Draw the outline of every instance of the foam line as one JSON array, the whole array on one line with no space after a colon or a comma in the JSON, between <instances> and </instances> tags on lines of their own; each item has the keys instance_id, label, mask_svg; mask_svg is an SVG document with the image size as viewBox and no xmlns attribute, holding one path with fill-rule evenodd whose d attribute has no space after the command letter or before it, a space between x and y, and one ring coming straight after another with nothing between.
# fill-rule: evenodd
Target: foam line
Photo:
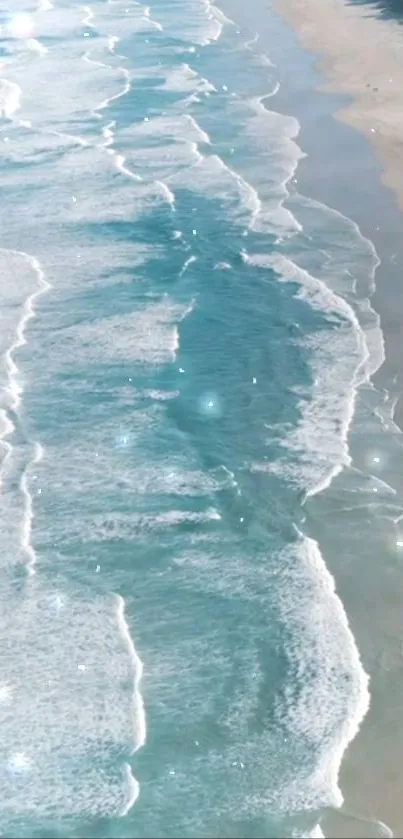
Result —
<instances>
[{"instance_id":1,"label":"foam line","mask_svg":"<svg viewBox=\"0 0 403 839\"><path fill-rule=\"evenodd\" d=\"M30 50L37 53L42 56L48 53L47 49L41 42L34 38L32 38L27 41L27 45Z\"/></svg>"},{"instance_id":2,"label":"foam line","mask_svg":"<svg viewBox=\"0 0 403 839\"><path fill-rule=\"evenodd\" d=\"M90 7L88 6L84 6L85 17L82 20L83 25L88 26L91 28L95 28L94 27L92 22L94 18L94 14Z\"/></svg>"},{"instance_id":3,"label":"foam line","mask_svg":"<svg viewBox=\"0 0 403 839\"><path fill-rule=\"evenodd\" d=\"M144 10L144 16L147 20L150 23L159 31L163 31L163 27L162 26L159 22L154 20L150 15L150 8L148 5Z\"/></svg>"},{"instance_id":4,"label":"foam line","mask_svg":"<svg viewBox=\"0 0 403 839\"><path fill-rule=\"evenodd\" d=\"M6 352L4 357L8 373L8 389L11 397L10 406L14 412L18 409L21 399L22 388L18 381L19 370L14 358L15 352L27 343L25 333L28 322L35 316L35 305L40 296L47 292L51 287L50 283L46 279L45 274L40 264L37 259L21 251L8 251L0 248L0 253L17 255L21 256L28 261L37 277L37 289L28 296L23 307L23 313L16 331L16 339Z\"/></svg>"},{"instance_id":5,"label":"foam line","mask_svg":"<svg viewBox=\"0 0 403 839\"><path fill-rule=\"evenodd\" d=\"M28 479L29 473L34 466L39 463L43 456L43 449L40 443L36 442L34 445L34 454L23 473L20 482L20 488L24 501L24 511L21 542L23 550L27 557L27 571L30 576L35 575L36 554L32 544L32 522L34 517L32 496L29 489Z\"/></svg>"},{"instance_id":6,"label":"foam line","mask_svg":"<svg viewBox=\"0 0 403 839\"><path fill-rule=\"evenodd\" d=\"M27 343L25 335L27 324L35 315L35 305L39 298L51 288L51 284L47 280L44 272L38 260L22 251L13 251L0 249L0 254L19 256L31 266L37 279L37 287L26 299L21 317L17 326L15 340L6 351L3 356L5 363L7 378L8 403L7 410L2 410L3 428L0 436L0 440L6 452L0 474L0 482L2 481L7 463L12 454L13 449L12 445L8 439L16 428L10 418L9 411L18 416L18 411L21 401L23 390L20 380L20 371L14 359L15 353ZM28 474L33 465L39 462L43 454L43 450L39 443L35 443L33 456L27 463L20 481L20 489L23 499L24 511L21 538L21 545L27 557L27 570L30 575L34 574L34 568L36 560L35 554L31 541L33 510L32 498L28 485Z\"/></svg>"},{"instance_id":7,"label":"foam line","mask_svg":"<svg viewBox=\"0 0 403 839\"><path fill-rule=\"evenodd\" d=\"M128 651L133 667L134 676L133 689L133 708L136 708L138 718L134 720L133 733L134 731L133 750L133 754L144 745L146 740L146 720L144 706L140 690L140 685L143 672L143 664L135 649L134 643L129 630L125 615L125 602L122 596L117 595L117 611L118 623L122 638Z\"/></svg>"},{"instance_id":8,"label":"foam line","mask_svg":"<svg viewBox=\"0 0 403 839\"><path fill-rule=\"evenodd\" d=\"M108 41L108 49L111 54L115 55L115 49L120 40L118 36L111 36Z\"/></svg>"},{"instance_id":9,"label":"foam line","mask_svg":"<svg viewBox=\"0 0 403 839\"><path fill-rule=\"evenodd\" d=\"M116 123L113 119L102 128L101 133L104 141L98 145L105 150L114 160L117 170L129 178L138 182L142 181L141 177L131 171L125 164L125 156L115 151L112 147L114 143L114 128ZM97 119L102 119L101 111L105 110L114 101L119 99L127 94L131 89L130 76L128 71L123 67L118 68L125 80L122 89L115 94L102 100L93 110L93 114ZM87 51L83 56L83 60L88 63L108 69L114 69L105 63L91 58L91 54ZM94 28L94 15L90 7L84 7L86 14L83 19L82 23ZM120 39L115 36L109 36L108 47L110 52L114 53L115 46Z\"/></svg>"},{"instance_id":10,"label":"foam line","mask_svg":"<svg viewBox=\"0 0 403 839\"><path fill-rule=\"evenodd\" d=\"M117 595L117 611L118 625L122 639L126 647L132 664L133 672L133 696L132 700L133 726L133 753L143 747L146 741L146 718L144 705L140 689L140 685L143 673L143 664L136 651L125 616L125 603L123 597ZM132 807L137 799L139 794L139 784L132 774L131 767L126 762L125 767L125 772L128 791L128 798L121 815L126 815Z\"/></svg>"},{"instance_id":11,"label":"foam line","mask_svg":"<svg viewBox=\"0 0 403 839\"><path fill-rule=\"evenodd\" d=\"M19 85L4 78L0 78L0 116L11 121L20 108L21 98L21 89Z\"/></svg>"},{"instance_id":12,"label":"foam line","mask_svg":"<svg viewBox=\"0 0 403 839\"><path fill-rule=\"evenodd\" d=\"M339 799L340 807L344 801L339 786L339 773L343 756L349 744L355 737L368 711L370 703L369 678L363 667L357 645L349 624L343 604L336 591L334 580L326 565L316 541L304 535L296 525L293 526L301 541L302 551L301 560L306 563L307 570L317 586L321 586L328 597L328 606L334 613L344 630L348 653L354 669L354 677L356 681L356 688L354 700L354 705L350 710L350 717L345 723L342 737L337 745L333 744L332 754L329 754L326 769L327 776Z\"/></svg>"},{"instance_id":13,"label":"foam line","mask_svg":"<svg viewBox=\"0 0 403 839\"><path fill-rule=\"evenodd\" d=\"M182 267L181 271L180 269L179 277L182 277L183 275L186 271L189 266L196 261L197 261L197 257L196 257L192 255L187 259Z\"/></svg>"},{"instance_id":14,"label":"foam line","mask_svg":"<svg viewBox=\"0 0 403 839\"><path fill-rule=\"evenodd\" d=\"M141 177L134 173L124 165L125 163L125 159L124 155L120 154L116 154L113 150L108 150L115 158L115 163L116 167L121 173L134 180L138 182L143 180Z\"/></svg>"}]
</instances>

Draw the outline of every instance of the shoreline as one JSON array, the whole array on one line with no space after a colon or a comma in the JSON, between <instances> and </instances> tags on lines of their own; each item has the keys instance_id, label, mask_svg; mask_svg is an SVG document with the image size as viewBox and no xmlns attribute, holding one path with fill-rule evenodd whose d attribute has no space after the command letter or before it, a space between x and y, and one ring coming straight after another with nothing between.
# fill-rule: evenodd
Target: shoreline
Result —
<instances>
[{"instance_id":1,"label":"shoreline","mask_svg":"<svg viewBox=\"0 0 403 839\"><path fill-rule=\"evenodd\" d=\"M403 341L403 331L400 315L403 311L403 294L399 287L403 263L400 240L403 230L403 116L399 79L403 79L403 31L395 21L383 19L376 7L339 0L273 0L275 9L280 17L295 33L299 46L310 55L315 77L314 94L332 103L332 152L321 153L316 143L314 165L319 154L322 167L332 166L333 161L341 157L346 171L337 170L337 178L344 179L344 187L349 197L345 201L338 194L335 206L320 190L318 183L314 184L315 197L319 187L320 200L341 209L343 213L357 221L363 234L373 241L388 269L388 284L377 281L371 304L381 317L386 353L385 363L373 376L374 384L389 391L393 408L392 418L403 431L403 373L398 335ZM372 195L365 182L369 176L373 178L374 164L365 163L351 155L359 171L351 167L348 150L352 143L351 133L365 138L378 166L379 187L375 207L363 208L363 202ZM300 142L305 149L305 113L298 116L301 123ZM351 205L352 187L346 180L347 173L358 194L358 206ZM343 152L335 147L334 136L339 136ZM389 203L381 194L384 188L390 195ZM302 160L297 172L299 177L305 165ZM328 175L322 171L322 175L329 186ZM327 130L325 138L328 143L331 139ZM388 204L396 206L391 214ZM351 132L347 144L345 132Z\"/></svg>"},{"instance_id":2,"label":"shoreline","mask_svg":"<svg viewBox=\"0 0 403 839\"><path fill-rule=\"evenodd\" d=\"M385 170L385 157L393 146L393 132L379 154L378 135L367 130L373 113L367 108L367 122L363 119L361 101L355 116L354 75L339 85L337 71L331 74L332 57L321 52L326 42L322 30L338 31L332 46L335 50L347 24L342 12L349 8L356 20L368 23L374 40L379 27L398 28L392 21L381 21L365 6L345 6L343 0L275 0L279 16L287 8L286 25L291 25L306 56L305 76L308 80L308 90L298 81L290 104L289 87L295 83L287 77L284 92L276 100L274 108L297 116L301 126L298 143L307 156L300 161L296 175L296 190L340 211L358 224L363 235L373 242L381 261L376 273L371 305L380 316L385 349L385 361L370 379L379 393L388 393L387 412L398 436L403 426L403 368L401 354L403 299L401 276L403 264L402 226L403 191L393 183L393 173L400 155L391 153L389 170ZM322 496L317 496L308 508L309 530L324 549L326 564L334 579L365 669L370 678L370 708L343 757L339 777L344 803L340 810L326 813L321 823L325 837L368 839L403 835L403 817L399 780L403 738L400 734L403 702L403 619L400 613L399 592L403 585L403 573L397 556L390 552L383 526L374 535L374 548L366 546L366 528L371 526L371 507L353 538L353 545L329 521L334 515L339 527L347 497L347 507L352 497L344 491L342 474ZM289 10L297 7L308 19L321 5L314 46L310 30L310 48L300 31L300 19L294 20ZM354 464L368 472L368 458L362 450L366 430L361 441L350 437L350 450ZM365 69L366 39L355 30L355 62L360 65L359 86ZM397 466L393 465L398 504L402 496L398 470L403 465L398 440L392 447ZM338 30L327 15L328 5L339 16ZM399 30L401 41L401 68L403 72L403 31ZM345 522L347 532L354 517L350 512ZM389 115L385 105L384 119L393 121L394 111ZM403 173L403 122L400 143Z\"/></svg>"},{"instance_id":3,"label":"shoreline","mask_svg":"<svg viewBox=\"0 0 403 839\"><path fill-rule=\"evenodd\" d=\"M348 95L352 101L334 112L335 118L350 125L365 135L373 145L383 167L382 182L396 193L400 209L403 209L403 113L401 107L401 82L403 67L403 40L394 21L382 19L376 8L348 3L342 0L275 0L275 5L280 14L295 31L302 46L314 54L323 80L319 88L325 92Z\"/></svg>"},{"instance_id":4,"label":"shoreline","mask_svg":"<svg viewBox=\"0 0 403 839\"><path fill-rule=\"evenodd\" d=\"M388 419L378 424L391 427L382 444L386 451L376 451L387 468L387 478L397 489L396 503L402 513L403 444L400 430L403 426L403 369L401 351L403 296L401 277L403 262L403 115L402 120L402 188L396 186L385 173L385 156L393 141L391 133L382 155L376 156L378 136L368 128L373 111L367 106L366 121L361 100L355 117L354 83L358 92L368 65L364 63L367 46L364 31L358 40L357 26L368 23L379 63L378 29L394 30L395 45L400 38L399 60L403 71L403 31L391 21L377 20L377 13L365 6L344 6L344 0L274 0L277 9L268 8L268 0L253 0L246 11L239 0L225 0L220 3L251 31L251 38L259 31L259 47L275 63L280 75L280 89L272 101L272 110L296 117L301 125L297 143L306 155L299 163L296 175L287 186L292 197L293 184L298 192L325 204L358 223L361 233L373 242L381 262L377 269L371 305L380 316L386 359L371 379L380 397L390 394L382 409ZM366 672L370 677L371 706L356 735L344 754L338 781L345 801L340 811L326 811L321 819L324 836L368 838L402 834L403 818L399 779L403 741L401 709L403 705L403 622L399 593L403 586L403 570L396 546L398 524L385 514L372 512L372 499L349 488L350 476L348 470L325 491L307 504L308 534L318 541L344 607ZM347 39L350 51L353 45L360 80L330 78L333 52L324 56L327 30L332 29L333 50L343 50L340 33L345 34L347 7L356 22L355 35ZM370 455L374 453L373 431L365 426L350 436L349 443L354 464L366 474L373 472ZM364 82L363 100L379 104ZM384 104L384 119L393 119L394 110ZM400 154L390 154L389 173ZM329 8L338 18L338 26L333 29ZM310 15L318 17L309 28Z\"/></svg>"}]
</instances>

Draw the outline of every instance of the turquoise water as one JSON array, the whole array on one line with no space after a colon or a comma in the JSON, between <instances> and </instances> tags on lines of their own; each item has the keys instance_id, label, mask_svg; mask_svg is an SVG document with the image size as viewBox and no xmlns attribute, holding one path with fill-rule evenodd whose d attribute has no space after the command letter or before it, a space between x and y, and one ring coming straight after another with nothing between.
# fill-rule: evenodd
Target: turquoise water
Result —
<instances>
[{"instance_id":1,"label":"turquoise water","mask_svg":"<svg viewBox=\"0 0 403 839\"><path fill-rule=\"evenodd\" d=\"M342 804L337 775L343 754L369 704L367 679L321 544L309 535L305 500L323 493L344 466L352 476L349 443L355 407L379 404L368 378L383 359L382 334L369 302L379 258L352 220L298 194L294 176L300 157L297 120L276 113L277 71L266 54L214 5L200 0L156 0L148 7L129 0L80 4L42 0L36 9L18 1L2 19L2 79L0 85L3 210L1 232L1 429L4 453L1 472L2 652L0 695L0 831L10 836L318 836L321 809ZM355 470L357 486L389 495L385 482Z\"/></svg>"}]
</instances>

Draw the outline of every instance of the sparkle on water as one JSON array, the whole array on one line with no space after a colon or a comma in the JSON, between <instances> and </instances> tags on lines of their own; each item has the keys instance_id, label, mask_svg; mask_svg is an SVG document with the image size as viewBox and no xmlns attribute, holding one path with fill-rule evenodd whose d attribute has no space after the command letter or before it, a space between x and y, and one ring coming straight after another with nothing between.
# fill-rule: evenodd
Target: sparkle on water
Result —
<instances>
[{"instance_id":1,"label":"sparkle on water","mask_svg":"<svg viewBox=\"0 0 403 839\"><path fill-rule=\"evenodd\" d=\"M8 762L8 766L11 771L16 772L23 772L27 771L30 767L30 761L28 757L22 752L15 752L10 758Z\"/></svg>"},{"instance_id":2,"label":"sparkle on water","mask_svg":"<svg viewBox=\"0 0 403 839\"><path fill-rule=\"evenodd\" d=\"M377 471L386 467L388 459L387 453L377 450L370 450L366 456L366 462L369 469L376 469Z\"/></svg>"},{"instance_id":3,"label":"sparkle on water","mask_svg":"<svg viewBox=\"0 0 403 839\"><path fill-rule=\"evenodd\" d=\"M11 686L6 684L7 685L1 685L0 688L0 703L6 703L10 701L12 699L13 689Z\"/></svg>"},{"instance_id":4,"label":"sparkle on water","mask_svg":"<svg viewBox=\"0 0 403 839\"><path fill-rule=\"evenodd\" d=\"M9 20L8 28L12 36L17 38L28 39L32 38L34 33L34 24L31 16L26 13L19 13Z\"/></svg>"},{"instance_id":5,"label":"sparkle on water","mask_svg":"<svg viewBox=\"0 0 403 839\"><path fill-rule=\"evenodd\" d=\"M63 599L60 595L56 595L54 599L54 605L57 610L60 610L64 604L63 603Z\"/></svg>"},{"instance_id":6,"label":"sparkle on water","mask_svg":"<svg viewBox=\"0 0 403 839\"><path fill-rule=\"evenodd\" d=\"M129 445L130 439L130 435L128 431L123 429L121 429L119 433L116 437L116 444L118 448L125 448Z\"/></svg>"},{"instance_id":7,"label":"sparkle on water","mask_svg":"<svg viewBox=\"0 0 403 839\"><path fill-rule=\"evenodd\" d=\"M199 409L200 413L207 417L215 418L221 416L222 412L221 402L217 394L213 393L205 393L200 397L199 402Z\"/></svg>"}]
</instances>

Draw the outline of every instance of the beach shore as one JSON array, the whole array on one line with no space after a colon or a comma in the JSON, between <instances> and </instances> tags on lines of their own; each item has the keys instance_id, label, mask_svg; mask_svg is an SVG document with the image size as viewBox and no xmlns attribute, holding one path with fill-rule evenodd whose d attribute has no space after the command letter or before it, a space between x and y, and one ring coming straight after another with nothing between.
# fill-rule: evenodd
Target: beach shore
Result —
<instances>
[{"instance_id":1,"label":"beach shore","mask_svg":"<svg viewBox=\"0 0 403 839\"><path fill-rule=\"evenodd\" d=\"M399 210L403 211L403 110L401 104L401 81L403 77L403 29L396 20L383 18L375 4L341 0L274 0L276 9L282 18L295 32L300 44L313 58L318 74L317 91L334 99L333 117L364 135L371 145L380 164L379 181L390 190ZM386 362L374 382L387 388L394 406L394 419L403 430L403 370L401 348L403 337L403 288L400 280L402 268L400 245L403 228L403 216L400 212L385 219L385 203L381 195L376 198L366 186L368 175L356 154L349 160L347 147L331 150L335 163L325 149L322 163L333 175L333 179L343 181L343 169L353 184L355 193L360 195L359 219L345 201L341 210L357 221L363 231L375 244L384 264L388 263L387 282L378 283L372 303L381 316L386 348ZM333 194L338 189L325 172L325 179ZM362 201L372 202L372 206L363 211ZM321 200L330 203L322 193ZM323 126L318 125L319 134Z\"/></svg>"},{"instance_id":2,"label":"beach shore","mask_svg":"<svg viewBox=\"0 0 403 839\"><path fill-rule=\"evenodd\" d=\"M396 192L400 206L403 210L403 115L401 95L403 72L403 32L394 21L381 18L375 7L356 3L347 3L342 0L276 0L276 5L281 14L296 31L302 45L318 56L319 67L326 79L321 88L330 92L345 93L352 97L350 104L336 112L335 116L367 135L380 158L383 169L382 179L385 184Z\"/></svg>"},{"instance_id":3,"label":"beach shore","mask_svg":"<svg viewBox=\"0 0 403 839\"><path fill-rule=\"evenodd\" d=\"M396 423L403 428L402 326L403 314L401 231L403 227L403 159L403 110L401 104L401 81L403 77L403 29L395 20L382 18L374 4L348 3L343 0L276 0L276 9L296 34L301 46L311 54L318 77L316 90L329 98L333 116L341 123L358 131L368 139L381 166L378 174L363 145L361 164L351 132L334 122L330 130L318 119L316 132L314 116L308 129L309 158L297 173L304 191L339 208L359 223L363 232L375 242L381 261L376 280L377 289L371 303L380 314L385 343L386 361L375 377L376 385L389 391ZM388 552L388 523L385 519L385 530L372 535L375 544L367 545L365 527L371 527L370 510L356 536L356 552L351 551L335 531L333 545L326 551L326 560L346 609L366 670L370 674L371 708L342 763L340 783L345 800L343 810L324 819L323 827L326 837L369 837L380 836L403 836L403 803L401 793L403 734L403 620L401 606L403 574L399 560ZM327 497L314 502L312 513L315 535L326 540L324 525L344 503L336 485ZM374 188L374 177L392 191L391 200L385 197L388 190ZM389 481L402 496L397 465L394 480ZM399 433L396 428L396 452L400 448ZM304 134L303 112L299 116ZM320 146L327 145L322 154Z\"/></svg>"},{"instance_id":4,"label":"beach shore","mask_svg":"<svg viewBox=\"0 0 403 839\"><path fill-rule=\"evenodd\" d=\"M381 439L371 439L363 426L349 443L354 466L369 474L374 451L383 467L380 475L396 492L388 509L372 508L371 499L348 491L348 474L336 479L328 491L315 497L307 506L307 529L320 545L342 601L365 668L370 677L371 707L342 761L339 781L345 803L340 811L327 813L320 823L326 838L403 836L403 802L401 794L401 755L403 751L403 614L400 601L403 588L403 553L396 549L397 529L395 519L401 512L403 493L403 406L403 364L402 360L403 320L403 113L400 88L403 77L403 29L396 21L383 19L373 4L325 0L253 0L247 7L239 0L224 0L219 4L258 39L259 48L275 64L280 76L280 89L268 107L296 117L301 125L298 143L305 155L289 188L338 210L358 224L363 234L373 241L381 261L377 271L372 306L380 315L387 359L373 379L381 400L389 394L384 408L390 433L389 450L378 449Z\"/></svg>"}]
</instances>

